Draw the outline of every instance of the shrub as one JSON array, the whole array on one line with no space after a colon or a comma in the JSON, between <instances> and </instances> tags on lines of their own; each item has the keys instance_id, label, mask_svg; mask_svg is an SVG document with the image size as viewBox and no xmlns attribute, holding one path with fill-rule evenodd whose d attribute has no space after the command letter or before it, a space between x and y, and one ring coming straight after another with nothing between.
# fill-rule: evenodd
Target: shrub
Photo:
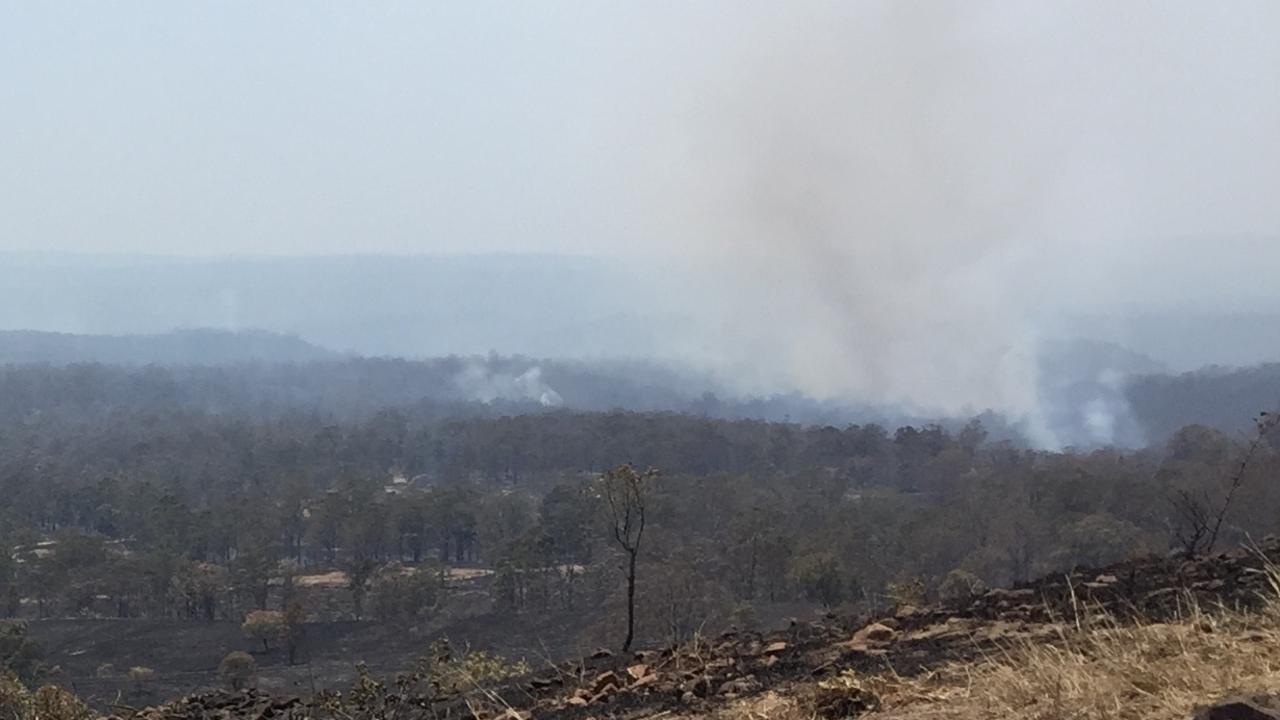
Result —
<instances>
[{"instance_id":1,"label":"shrub","mask_svg":"<svg viewBox=\"0 0 1280 720\"><path fill-rule=\"evenodd\" d=\"M418 569L406 572L397 566L391 566L380 571L372 578L370 590L374 613L384 621L411 618L417 616L425 609L435 605L439 596L440 586L439 573L428 569Z\"/></svg>"},{"instance_id":2,"label":"shrub","mask_svg":"<svg viewBox=\"0 0 1280 720\"><path fill-rule=\"evenodd\" d=\"M32 685L47 671L42 661L42 653L39 645L28 636L28 627L26 622L19 620L0 621L0 671L7 670L15 674L20 681Z\"/></svg>"},{"instance_id":3,"label":"shrub","mask_svg":"<svg viewBox=\"0 0 1280 720\"><path fill-rule=\"evenodd\" d=\"M7 720L21 720L30 716L33 708L33 698L30 692L11 671L0 670L0 718Z\"/></svg>"},{"instance_id":4,"label":"shrub","mask_svg":"<svg viewBox=\"0 0 1280 720\"><path fill-rule=\"evenodd\" d=\"M286 620L283 612L277 611L258 610L249 613L242 625L242 630L246 636L253 641L262 643L264 652L270 652L270 642L285 639L286 635Z\"/></svg>"},{"instance_id":5,"label":"shrub","mask_svg":"<svg viewBox=\"0 0 1280 720\"><path fill-rule=\"evenodd\" d=\"M155 671L151 668L143 666L135 666L130 668L128 675L130 680L133 684L134 691L139 694L143 693L147 685L155 678Z\"/></svg>"},{"instance_id":6,"label":"shrub","mask_svg":"<svg viewBox=\"0 0 1280 720\"><path fill-rule=\"evenodd\" d=\"M963 602L983 593L987 590L985 583L975 575L964 570L957 569L949 572L938 587L938 595L942 601L952 603Z\"/></svg>"},{"instance_id":7,"label":"shrub","mask_svg":"<svg viewBox=\"0 0 1280 720\"><path fill-rule=\"evenodd\" d=\"M826 552L818 552L796 558L792 566L790 574L791 579L809 600L820 602L825 607L833 607L844 599L847 586L845 575L839 562L833 554Z\"/></svg>"},{"instance_id":8,"label":"shrub","mask_svg":"<svg viewBox=\"0 0 1280 720\"><path fill-rule=\"evenodd\" d=\"M253 677L256 672L256 663L252 656L242 651L233 651L223 658L218 669L219 676L228 687L233 690L243 689Z\"/></svg>"},{"instance_id":9,"label":"shrub","mask_svg":"<svg viewBox=\"0 0 1280 720\"><path fill-rule=\"evenodd\" d=\"M811 701L813 715L817 717L835 719L856 717L875 710L880 706L880 697L868 687L866 682L851 670L846 670L835 677L819 682L813 690Z\"/></svg>"},{"instance_id":10,"label":"shrub","mask_svg":"<svg viewBox=\"0 0 1280 720\"><path fill-rule=\"evenodd\" d=\"M41 688L33 695L31 720L89 720L95 716L91 709L81 700L70 692L56 686L46 685Z\"/></svg>"},{"instance_id":11,"label":"shrub","mask_svg":"<svg viewBox=\"0 0 1280 720\"><path fill-rule=\"evenodd\" d=\"M909 607L918 607L924 605L926 600L925 588L923 583L919 578L907 577L888 583L886 593L891 604L896 608Z\"/></svg>"},{"instance_id":12,"label":"shrub","mask_svg":"<svg viewBox=\"0 0 1280 720\"><path fill-rule=\"evenodd\" d=\"M752 631L757 629L759 625L759 620L755 608L751 603L745 602L741 602L734 605L729 615L729 621L732 626L740 630L747 631Z\"/></svg>"},{"instance_id":13,"label":"shrub","mask_svg":"<svg viewBox=\"0 0 1280 720\"><path fill-rule=\"evenodd\" d=\"M429 655L419 659L417 671L441 694L460 693L475 687L488 685L528 673L530 668L522 661L512 662L500 656L480 651L466 650L460 654L454 654L447 640L438 640L433 644Z\"/></svg>"}]
</instances>

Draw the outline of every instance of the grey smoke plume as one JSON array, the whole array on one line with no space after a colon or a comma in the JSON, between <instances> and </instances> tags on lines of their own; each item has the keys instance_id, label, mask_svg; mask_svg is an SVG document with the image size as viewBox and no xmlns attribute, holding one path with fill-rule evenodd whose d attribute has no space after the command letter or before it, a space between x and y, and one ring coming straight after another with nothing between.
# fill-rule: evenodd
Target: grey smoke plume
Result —
<instances>
[{"instance_id":1,"label":"grey smoke plume","mask_svg":"<svg viewBox=\"0 0 1280 720\"><path fill-rule=\"evenodd\" d=\"M1280 19L1274 5L1243 4L1215 14L1203 6L1133 5L885 2L782 6L756 14L683 113L683 153L650 201L672 220L666 229L713 278L708 303L720 302L715 332L690 351L755 386L789 385L821 397L848 397L950 414L992 408L1022 419L1036 442L1058 445L1041 393L1037 347L1064 314L1118 302L1134 304L1183 292L1218 301L1222 278L1188 292L1151 261L1130 277L1117 271L1162 245L1147 239L1201 233L1201 252L1218 246L1209 233L1278 233L1280 218L1258 190L1280 182L1280 139L1267 127L1280 127L1280 54L1257 28ZM1111 406L1092 400L1081 410L1093 440L1108 441L1116 432ZM1208 48L1193 30L1209 24L1233 42Z\"/></svg>"}]
</instances>

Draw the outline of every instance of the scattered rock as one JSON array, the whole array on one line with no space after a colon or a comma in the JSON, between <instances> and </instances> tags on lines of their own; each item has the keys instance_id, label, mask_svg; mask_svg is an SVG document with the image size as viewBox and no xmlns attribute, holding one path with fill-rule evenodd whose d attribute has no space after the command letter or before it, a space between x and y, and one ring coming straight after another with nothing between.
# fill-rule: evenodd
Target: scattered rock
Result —
<instances>
[{"instance_id":1,"label":"scattered rock","mask_svg":"<svg viewBox=\"0 0 1280 720\"><path fill-rule=\"evenodd\" d=\"M886 644L893 641L897 634L896 630L880 623L873 623L863 628L856 633L853 638L855 642L883 643Z\"/></svg>"},{"instance_id":2,"label":"scattered rock","mask_svg":"<svg viewBox=\"0 0 1280 720\"><path fill-rule=\"evenodd\" d=\"M562 684L560 678L550 677L536 677L530 680L530 685L535 691L540 690L545 690Z\"/></svg>"},{"instance_id":3,"label":"scattered rock","mask_svg":"<svg viewBox=\"0 0 1280 720\"><path fill-rule=\"evenodd\" d=\"M592 684L592 692L598 694L604 693L621 688L624 684L620 677L614 671L607 671L597 676Z\"/></svg>"},{"instance_id":4,"label":"scattered rock","mask_svg":"<svg viewBox=\"0 0 1280 720\"><path fill-rule=\"evenodd\" d=\"M898 607L895 612L895 618L900 619L900 620L914 618L923 612L915 606L909 604Z\"/></svg>"},{"instance_id":5,"label":"scattered rock","mask_svg":"<svg viewBox=\"0 0 1280 720\"><path fill-rule=\"evenodd\" d=\"M737 697L759 691L762 687L758 680L753 676L748 676L728 681L722 684L719 689L718 694L722 696L727 696L731 695Z\"/></svg>"},{"instance_id":6,"label":"scattered rock","mask_svg":"<svg viewBox=\"0 0 1280 720\"><path fill-rule=\"evenodd\" d=\"M853 673L845 672L836 678L819 683L814 698L814 711L818 716L832 720L855 717L878 708L880 704L879 697L864 687Z\"/></svg>"}]
</instances>

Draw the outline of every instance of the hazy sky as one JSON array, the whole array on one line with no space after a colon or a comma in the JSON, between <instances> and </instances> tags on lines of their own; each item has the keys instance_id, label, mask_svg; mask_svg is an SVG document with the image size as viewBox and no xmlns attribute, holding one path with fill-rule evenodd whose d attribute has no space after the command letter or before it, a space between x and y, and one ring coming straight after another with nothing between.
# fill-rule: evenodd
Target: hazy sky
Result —
<instances>
[{"instance_id":1,"label":"hazy sky","mask_svg":"<svg viewBox=\"0 0 1280 720\"><path fill-rule=\"evenodd\" d=\"M172 2L6 2L0 10L0 250L120 251L165 254L534 252L658 258L693 277L688 298L665 297L707 328L668 352L700 359L753 385L956 408L990 406L1028 412L1036 405L1035 346L1067 316L1100 311L1280 308L1280 4L1272 0L830 2Z\"/></svg>"},{"instance_id":2,"label":"hazy sky","mask_svg":"<svg viewBox=\"0 0 1280 720\"><path fill-rule=\"evenodd\" d=\"M929 131L887 139L916 143L894 168L878 167L870 176L906 187L938 161L953 164L955 181L981 174L977 196L945 210L964 215L1037 169L1036 212L1101 244L1132 235L1275 234L1278 224L1280 70L1274 41L1280 28L1280 6L1273 2L920 3L574 2L486 3L156 2L4 3L0 13L0 248L187 253L303 253L497 250L606 253L686 247L688 202L714 204L732 176L760 165L776 131L822 123L788 115L832 112L842 122L806 162L851 152L883 164L883 133L911 124ZM715 144L765 116L778 127L750 129L749 145ZM670 198L674 187L693 197Z\"/></svg>"},{"instance_id":3,"label":"hazy sky","mask_svg":"<svg viewBox=\"0 0 1280 720\"><path fill-rule=\"evenodd\" d=\"M0 95L2 247L185 253L299 253L479 251L608 251L628 246L636 239L626 197L632 181L619 171L631 153L647 152L649 122L675 107L685 66L716 61L701 43L718 13L654 5L594 3L451 3L280 2L6 3L0 11Z\"/></svg>"}]
</instances>

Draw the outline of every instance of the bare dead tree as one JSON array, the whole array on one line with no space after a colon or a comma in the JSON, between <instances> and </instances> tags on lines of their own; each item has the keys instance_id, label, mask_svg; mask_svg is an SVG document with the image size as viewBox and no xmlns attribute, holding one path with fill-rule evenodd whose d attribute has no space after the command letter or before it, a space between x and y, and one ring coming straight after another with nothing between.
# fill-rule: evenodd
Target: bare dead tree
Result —
<instances>
[{"instance_id":1,"label":"bare dead tree","mask_svg":"<svg viewBox=\"0 0 1280 720\"><path fill-rule=\"evenodd\" d=\"M1202 491L1198 495L1187 489L1178 489L1171 499L1171 503L1180 520L1174 531L1175 537L1182 549L1184 556L1188 559L1195 557L1199 552L1208 534L1212 519L1209 509L1210 501L1206 493Z\"/></svg>"},{"instance_id":2,"label":"bare dead tree","mask_svg":"<svg viewBox=\"0 0 1280 720\"><path fill-rule=\"evenodd\" d=\"M1177 491L1172 499L1172 503L1181 520L1181 529L1175 531L1175 535L1187 559L1199 554L1212 552L1237 492L1243 484L1249 466L1259 449L1267 439L1268 434L1280 424L1280 415L1263 411L1255 420L1256 430L1249 445L1230 478L1221 502L1215 510L1207 492L1201 491L1198 496L1190 490L1182 489Z\"/></svg>"},{"instance_id":3,"label":"bare dead tree","mask_svg":"<svg viewBox=\"0 0 1280 720\"><path fill-rule=\"evenodd\" d=\"M1231 482L1215 520L1206 545L1206 551L1211 553L1216 542L1224 520L1236 493L1243 482L1246 470L1260 446L1267 440L1268 433L1275 428L1280 420L1280 415L1263 412L1255 419L1256 431L1250 444L1235 473L1231 478Z\"/></svg>"},{"instance_id":4,"label":"bare dead tree","mask_svg":"<svg viewBox=\"0 0 1280 720\"><path fill-rule=\"evenodd\" d=\"M629 651L634 640L636 576L637 560L646 522L646 506L651 484L659 475L655 469L639 472L627 463L604 473L600 479L601 494L608 510L613 538L627 556L627 632L622 648L623 653Z\"/></svg>"}]
</instances>

